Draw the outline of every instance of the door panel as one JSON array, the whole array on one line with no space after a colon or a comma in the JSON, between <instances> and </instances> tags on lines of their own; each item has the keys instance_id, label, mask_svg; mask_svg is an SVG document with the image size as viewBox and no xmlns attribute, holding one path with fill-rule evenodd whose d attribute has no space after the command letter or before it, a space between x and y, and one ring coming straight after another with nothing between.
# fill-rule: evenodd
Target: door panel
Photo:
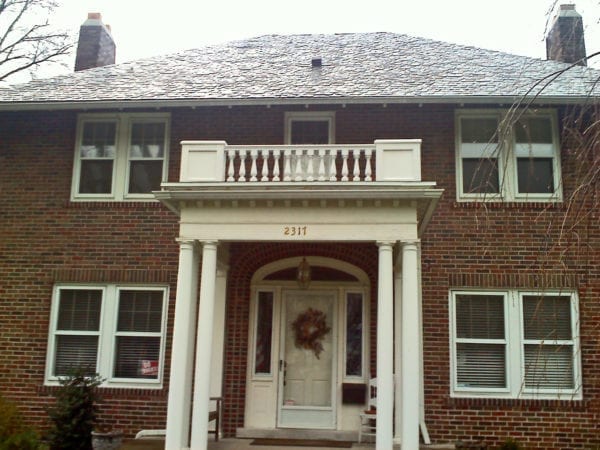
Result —
<instances>
[{"instance_id":1,"label":"door panel","mask_svg":"<svg viewBox=\"0 0 600 450\"><path fill-rule=\"evenodd\" d=\"M286 291L283 296L281 361L280 368L280 391L278 426L286 427L335 428L335 364L336 359L335 348L335 324L336 296L335 292L297 291Z\"/></svg>"}]
</instances>

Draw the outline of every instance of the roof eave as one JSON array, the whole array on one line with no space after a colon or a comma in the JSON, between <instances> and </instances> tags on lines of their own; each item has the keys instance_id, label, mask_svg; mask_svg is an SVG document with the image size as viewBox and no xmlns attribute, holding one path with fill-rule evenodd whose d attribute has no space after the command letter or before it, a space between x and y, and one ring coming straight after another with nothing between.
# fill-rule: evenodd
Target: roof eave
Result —
<instances>
[{"instance_id":1,"label":"roof eave","mask_svg":"<svg viewBox=\"0 0 600 450\"><path fill-rule=\"evenodd\" d=\"M364 97L315 97L279 98L183 99L93 100L20 102L0 102L0 111L57 110L88 110L119 109L199 107L212 106L282 105L363 104L488 104L512 104L516 102L527 100L536 105L565 104L576 104L588 101L592 98L600 98L600 96L589 95L563 96L499 96L476 95L466 96L454 95L452 96L414 96Z\"/></svg>"}]
</instances>

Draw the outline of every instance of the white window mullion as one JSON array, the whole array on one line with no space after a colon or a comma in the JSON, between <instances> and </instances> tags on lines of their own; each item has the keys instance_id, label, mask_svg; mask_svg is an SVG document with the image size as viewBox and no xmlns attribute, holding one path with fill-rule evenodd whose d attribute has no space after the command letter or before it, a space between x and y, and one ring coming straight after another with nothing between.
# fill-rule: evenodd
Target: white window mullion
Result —
<instances>
[{"instance_id":1,"label":"white window mullion","mask_svg":"<svg viewBox=\"0 0 600 450\"><path fill-rule=\"evenodd\" d=\"M115 194L115 198L120 199L124 198L126 190L127 177L128 143L127 143L130 125L129 126L130 120L128 117L121 117L119 122L118 133L118 149L116 161L116 167L115 186L113 187Z\"/></svg>"},{"instance_id":2,"label":"white window mullion","mask_svg":"<svg viewBox=\"0 0 600 450\"><path fill-rule=\"evenodd\" d=\"M514 291L507 293L507 299L506 312L508 320L506 324L507 328L507 338L509 342L508 347L508 381L511 393L511 397L517 398L523 390L522 371L523 364L522 347L521 342L523 333L522 326L522 313L518 296Z\"/></svg>"},{"instance_id":3,"label":"white window mullion","mask_svg":"<svg viewBox=\"0 0 600 450\"><path fill-rule=\"evenodd\" d=\"M115 301L116 289L114 285L106 286L105 295L104 309L101 321L101 336L99 352L99 372L102 378L109 381L112 370L112 353L115 323L114 319L115 311Z\"/></svg>"}]
</instances>

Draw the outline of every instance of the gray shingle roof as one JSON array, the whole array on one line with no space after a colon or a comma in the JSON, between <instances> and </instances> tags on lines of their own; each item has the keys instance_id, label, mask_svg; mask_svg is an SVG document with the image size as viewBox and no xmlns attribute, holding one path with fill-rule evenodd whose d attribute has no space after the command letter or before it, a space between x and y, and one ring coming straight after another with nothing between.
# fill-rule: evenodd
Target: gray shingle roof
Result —
<instances>
[{"instance_id":1,"label":"gray shingle roof","mask_svg":"<svg viewBox=\"0 0 600 450\"><path fill-rule=\"evenodd\" d=\"M0 89L0 107L10 107L25 103L156 102L250 101L333 100L361 101L386 100L434 101L452 98L456 100L514 98L522 95L546 77L566 68L566 64L391 33L363 33L359 34L265 36L78 72L49 79L34 81L7 89ZM533 91L547 100L562 100L600 94L600 89L595 83L600 77L600 71L578 66L567 71L540 91L541 83ZM311 60L321 56L324 65L320 68L311 68Z\"/></svg>"}]
</instances>

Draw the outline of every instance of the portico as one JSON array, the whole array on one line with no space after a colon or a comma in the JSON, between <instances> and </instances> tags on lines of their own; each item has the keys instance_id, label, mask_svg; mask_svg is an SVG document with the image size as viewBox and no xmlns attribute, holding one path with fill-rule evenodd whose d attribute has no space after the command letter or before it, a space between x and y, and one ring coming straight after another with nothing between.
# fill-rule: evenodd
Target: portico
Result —
<instances>
[{"instance_id":1,"label":"portico","mask_svg":"<svg viewBox=\"0 0 600 450\"><path fill-rule=\"evenodd\" d=\"M395 439L406 449L418 448L421 393L419 238L441 194L433 183L420 182L419 154L420 144L415 141L376 141L375 151L380 172L370 170L374 158L368 153L335 149L283 150L280 159L272 148L263 153L253 149L241 154L238 148L228 157L225 143L184 143L180 183L163 183L163 190L154 194L180 216L180 250L165 450L205 450L207 445L208 416L211 393L221 389L222 367L222 332L224 323L225 285L228 265L236 264L227 255L228 244L239 242L263 242L343 244L366 243L377 247L377 291L376 354L396 357L377 357L376 370L378 394L376 450L390 450ZM274 174L289 172L289 181L273 182ZM281 161L281 171L273 161ZM400 181L395 175L404 172ZM330 181L314 181L320 177Z\"/></svg>"}]
</instances>

